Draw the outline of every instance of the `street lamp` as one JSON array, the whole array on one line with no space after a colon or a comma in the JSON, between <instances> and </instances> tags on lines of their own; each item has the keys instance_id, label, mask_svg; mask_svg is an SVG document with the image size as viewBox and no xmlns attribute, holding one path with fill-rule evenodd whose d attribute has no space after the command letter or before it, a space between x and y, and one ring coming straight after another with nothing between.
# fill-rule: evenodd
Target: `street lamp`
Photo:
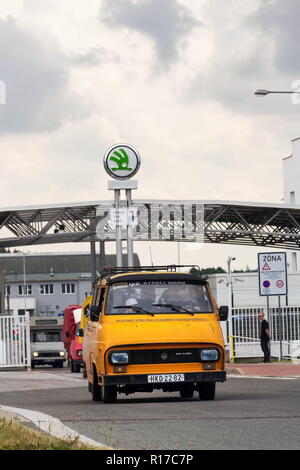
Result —
<instances>
[{"instance_id":1,"label":"street lamp","mask_svg":"<svg viewBox=\"0 0 300 470\"><path fill-rule=\"evenodd\" d=\"M258 97L263 97L269 94L299 94L300 92L300 91L273 91L262 89L258 89L253 93Z\"/></svg>"}]
</instances>

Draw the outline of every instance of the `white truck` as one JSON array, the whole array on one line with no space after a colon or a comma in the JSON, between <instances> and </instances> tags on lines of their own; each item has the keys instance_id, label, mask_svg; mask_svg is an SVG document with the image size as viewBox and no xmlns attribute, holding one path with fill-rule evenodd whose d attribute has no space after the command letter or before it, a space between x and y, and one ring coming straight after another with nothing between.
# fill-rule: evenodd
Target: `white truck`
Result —
<instances>
[{"instance_id":1,"label":"white truck","mask_svg":"<svg viewBox=\"0 0 300 470\"><path fill-rule=\"evenodd\" d=\"M54 367L58 367L62 368L63 364L66 360L66 352L64 348L64 344L62 341L62 332L63 318L59 317L31 317L30 322L31 350L31 367L33 368L37 365L51 365Z\"/></svg>"}]
</instances>

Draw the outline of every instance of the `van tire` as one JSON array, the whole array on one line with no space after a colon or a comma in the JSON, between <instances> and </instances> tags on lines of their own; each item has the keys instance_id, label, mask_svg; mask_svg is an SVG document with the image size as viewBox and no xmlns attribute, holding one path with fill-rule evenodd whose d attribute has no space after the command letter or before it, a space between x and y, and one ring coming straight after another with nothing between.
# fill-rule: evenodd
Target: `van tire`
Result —
<instances>
[{"instance_id":1,"label":"van tire","mask_svg":"<svg viewBox=\"0 0 300 470\"><path fill-rule=\"evenodd\" d=\"M117 390L115 386L112 386L102 385L101 389L102 391L102 397L103 403L112 403L116 402L117 398Z\"/></svg>"},{"instance_id":2,"label":"van tire","mask_svg":"<svg viewBox=\"0 0 300 470\"><path fill-rule=\"evenodd\" d=\"M199 396L200 400L214 400L215 396L215 392L216 384L215 382L205 382L199 384Z\"/></svg>"},{"instance_id":3,"label":"van tire","mask_svg":"<svg viewBox=\"0 0 300 470\"><path fill-rule=\"evenodd\" d=\"M100 387L98 383L98 378L97 373L95 367L93 376L94 375L92 387L92 397L93 401L102 401L101 385Z\"/></svg>"},{"instance_id":4,"label":"van tire","mask_svg":"<svg viewBox=\"0 0 300 470\"><path fill-rule=\"evenodd\" d=\"M79 373L80 371L80 364L74 364L74 371L75 373Z\"/></svg>"}]
</instances>

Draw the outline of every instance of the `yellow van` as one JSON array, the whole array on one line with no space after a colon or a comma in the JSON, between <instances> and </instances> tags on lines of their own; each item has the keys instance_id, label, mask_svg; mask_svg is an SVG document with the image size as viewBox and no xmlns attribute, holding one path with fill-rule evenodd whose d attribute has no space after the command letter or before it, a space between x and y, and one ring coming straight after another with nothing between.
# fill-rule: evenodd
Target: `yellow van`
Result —
<instances>
[{"instance_id":1,"label":"yellow van","mask_svg":"<svg viewBox=\"0 0 300 470\"><path fill-rule=\"evenodd\" d=\"M182 398L192 398L196 390L201 400L213 400L215 396L215 384L226 380L225 363L225 348L220 321L227 319L228 307L218 308L212 296L207 279L203 279L188 272L180 272L175 265L165 267L106 268L94 286L90 315L84 331L83 342L83 359L85 364L89 388L94 401L115 402L119 393L151 392L156 389L166 392L178 391Z\"/></svg>"}]
</instances>

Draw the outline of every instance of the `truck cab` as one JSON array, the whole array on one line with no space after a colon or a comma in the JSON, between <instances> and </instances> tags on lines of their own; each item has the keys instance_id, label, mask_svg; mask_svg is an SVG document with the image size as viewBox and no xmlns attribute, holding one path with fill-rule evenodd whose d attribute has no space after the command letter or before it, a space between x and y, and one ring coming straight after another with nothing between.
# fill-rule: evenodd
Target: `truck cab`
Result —
<instances>
[{"instance_id":1,"label":"truck cab","mask_svg":"<svg viewBox=\"0 0 300 470\"><path fill-rule=\"evenodd\" d=\"M33 369L37 365L52 365L54 368L57 367L63 368L63 364L66 360L66 354L62 340L62 328L63 320L59 317L32 317L30 320L31 353L31 366Z\"/></svg>"},{"instance_id":2,"label":"truck cab","mask_svg":"<svg viewBox=\"0 0 300 470\"><path fill-rule=\"evenodd\" d=\"M164 267L106 268L95 284L90 312L83 336L83 355L89 387L93 400L107 403L116 401L117 395L123 393L127 395L136 392L151 392L158 389L167 392L179 392L183 399L192 398L197 391L201 400L214 400L216 383L226 381L225 362L225 346L220 321L227 319L228 310L226 306L218 309L212 294L207 280L188 272L184 272L176 266Z\"/></svg>"}]
</instances>

